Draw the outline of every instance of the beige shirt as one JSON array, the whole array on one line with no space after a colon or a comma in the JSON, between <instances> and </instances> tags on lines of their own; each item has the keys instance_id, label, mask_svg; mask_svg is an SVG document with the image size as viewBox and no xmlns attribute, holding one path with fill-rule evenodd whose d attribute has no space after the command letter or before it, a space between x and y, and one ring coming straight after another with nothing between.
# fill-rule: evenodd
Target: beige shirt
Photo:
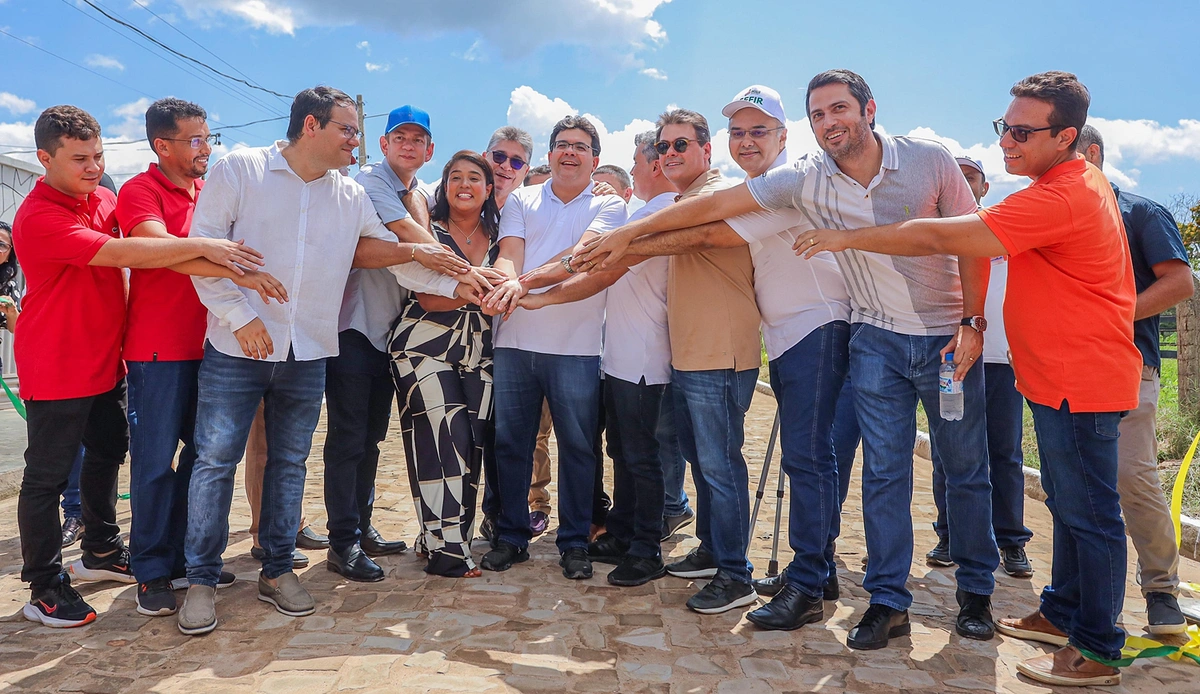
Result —
<instances>
[{"instance_id":1,"label":"beige shirt","mask_svg":"<svg viewBox=\"0 0 1200 694\"><path fill-rule=\"evenodd\" d=\"M682 371L733 369L739 371L759 368L761 364L759 328L761 319L755 300L751 254L747 246L671 256L668 274L668 320L673 368ZM733 182L724 179L717 169L712 169L692 183L677 199L683 199L734 186Z\"/></svg>"}]
</instances>

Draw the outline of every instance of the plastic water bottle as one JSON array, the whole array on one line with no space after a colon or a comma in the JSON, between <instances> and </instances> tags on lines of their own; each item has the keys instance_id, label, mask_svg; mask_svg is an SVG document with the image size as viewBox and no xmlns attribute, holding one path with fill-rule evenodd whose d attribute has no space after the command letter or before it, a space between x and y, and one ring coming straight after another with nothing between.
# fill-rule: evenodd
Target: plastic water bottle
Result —
<instances>
[{"instance_id":1,"label":"plastic water bottle","mask_svg":"<svg viewBox=\"0 0 1200 694\"><path fill-rule=\"evenodd\" d=\"M964 405L964 385L962 381L955 381L953 377L955 370L953 351L945 355L944 360L939 369L940 413L942 419L950 421L956 421L963 419Z\"/></svg>"}]
</instances>

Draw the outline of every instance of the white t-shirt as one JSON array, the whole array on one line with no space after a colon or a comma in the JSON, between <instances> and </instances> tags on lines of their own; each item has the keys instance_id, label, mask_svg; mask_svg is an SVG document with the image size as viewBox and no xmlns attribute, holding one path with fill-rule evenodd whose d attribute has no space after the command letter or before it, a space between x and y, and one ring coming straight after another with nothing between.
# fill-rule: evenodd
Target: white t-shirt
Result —
<instances>
[{"instance_id":1,"label":"white t-shirt","mask_svg":"<svg viewBox=\"0 0 1200 694\"><path fill-rule=\"evenodd\" d=\"M525 244L523 270L533 269L546 263L578 242L586 231L604 233L621 226L626 220L626 204L617 196L593 196L590 186L566 204L554 194L552 185L519 188L511 193L502 212L498 240L508 237L524 238ZM604 323L605 291L592 297L573 303L546 307L535 311L517 308L507 321L496 319L493 323L495 348L512 348L547 354L582 356L600 356Z\"/></svg>"},{"instance_id":2,"label":"white t-shirt","mask_svg":"<svg viewBox=\"0 0 1200 694\"><path fill-rule=\"evenodd\" d=\"M832 253L823 252L808 260L796 255L792 248L798 233L811 228L802 211L786 208L773 212L757 212L728 219L729 226L749 243L754 267L754 287L757 304L761 315L763 339L769 361L777 359L817 328L836 320L849 321L851 313L849 297L843 276ZM771 170L786 164L787 158L785 149L772 165Z\"/></svg>"},{"instance_id":3,"label":"white t-shirt","mask_svg":"<svg viewBox=\"0 0 1200 694\"><path fill-rule=\"evenodd\" d=\"M632 383L639 383L644 378L647 385L670 383L671 353L667 317L667 281L669 256L652 257L629 268L627 273L607 290L605 337L602 362L604 374ZM654 197L629 217L630 223L674 203L676 193L668 192Z\"/></svg>"},{"instance_id":4,"label":"white t-shirt","mask_svg":"<svg viewBox=\"0 0 1200 694\"><path fill-rule=\"evenodd\" d=\"M983 363L1009 364L1007 340L1003 316L1003 307L1008 275L1008 259L1004 256L998 256L991 259L991 274L985 302L985 314L988 324L984 336Z\"/></svg>"}]
</instances>

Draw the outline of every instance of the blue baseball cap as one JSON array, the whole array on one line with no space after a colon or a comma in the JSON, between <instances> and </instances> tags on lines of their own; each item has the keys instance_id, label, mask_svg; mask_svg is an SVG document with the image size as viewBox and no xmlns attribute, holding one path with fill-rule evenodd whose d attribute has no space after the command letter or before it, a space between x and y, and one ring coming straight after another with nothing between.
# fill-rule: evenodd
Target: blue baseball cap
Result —
<instances>
[{"instance_id":1,"label":"blue baseball cap","mask_svg":"<svg viewBox=\"0 0 1200 694\"><path fill-rule=\"evenodd\" d=\"M389 134L397 128L405 124L414 124L423 128L432 140L432 135L429 114L425 111L410 105L405 105L391 111L388 118L385 134Z\"/></svg>"}]
</instances>

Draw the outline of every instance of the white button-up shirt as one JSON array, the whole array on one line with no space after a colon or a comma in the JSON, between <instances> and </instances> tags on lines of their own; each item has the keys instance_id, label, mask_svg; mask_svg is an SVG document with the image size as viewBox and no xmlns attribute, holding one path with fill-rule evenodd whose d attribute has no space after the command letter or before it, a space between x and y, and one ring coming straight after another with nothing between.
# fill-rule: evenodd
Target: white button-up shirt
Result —
<instances>
[{"instance_id":1,"label":"white button-up shirt","mask_svg":"<svg viewBox=\"0 0 1200 694\"><path fill-rule=\"evenodd\" d=\"M647 385L666 384L670 382L671 354L668 326L667 281L669 256L652 257L629 268L627 273L607 290L606 321L602 366L604 373L636 385L644 378ZM676 194L671 191L654 197L630 216L630 223L662 209L674 202Z\"/></svg>"},{"instance_id":2,"label":"white button-up shirt","mask_svg":"<svg viewBox=\"0 0 1200 694\"><path fill-rule=\"evenodd\" d=\"M338 314L360 236L395 242L397 237L383 226L361 185L333 170L307 184L293 172L280 150L287 144L281 140L270 147L238 149L214 164L195 210L190 236L241 240L264 255L264 270L278 279L287 290L290 302L263 304L256 292L236 286L230 279L192 277L200 300L209 310L206 338L217 350L229 356L245 357L233 332L260 317L273 341L274 353L267 361L285 361L291 351L298 361L314 360L338 355ZM458 282L411 262L391 268L400 283L415 291L453 297Z\"/></svg>"}]
</instances>

